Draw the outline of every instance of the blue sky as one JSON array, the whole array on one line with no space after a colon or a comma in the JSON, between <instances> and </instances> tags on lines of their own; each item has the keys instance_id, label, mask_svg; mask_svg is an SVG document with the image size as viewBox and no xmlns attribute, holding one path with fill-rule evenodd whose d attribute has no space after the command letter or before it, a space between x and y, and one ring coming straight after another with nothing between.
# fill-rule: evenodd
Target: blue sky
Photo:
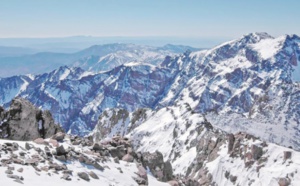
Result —
<instances>
[{"instance_id":1,"label":"blue sky","mask_svg":"<svg viewBox=\"0 0 300 186\"><path fill-rule=\"evenodd\" d=\"M275 36L294 33L300 35L300 0L250 0L181 0L8 0L6 1L0 1L0 38L13 37L59 37L80 35L103 36L158 36L200 38L235 38L250 32L261 31L267 32Z\"/></svg>"}]
</instances>

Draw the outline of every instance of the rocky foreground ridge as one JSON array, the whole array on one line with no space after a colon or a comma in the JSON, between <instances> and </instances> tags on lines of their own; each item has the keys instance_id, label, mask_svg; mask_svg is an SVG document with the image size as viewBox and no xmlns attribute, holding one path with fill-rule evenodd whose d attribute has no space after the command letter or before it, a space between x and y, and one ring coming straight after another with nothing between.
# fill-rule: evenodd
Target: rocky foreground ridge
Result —
<instances>
[{"instance_id":1,"label":"rocky foreground ridge","mask_svg":"<svg viewBox=\"0 0 300 186\"><path fill-rule=\"evenodd\" d=\"M44 136L41 135L37 117L41 111L22 98L14 98L9 110L1 109L1 132L3 140L0 140L0 169L3 173L0 179L0 183L33 185L49 179L49 184L55 182L68 185L80 184L88 182L91 184L116 185L184 185L188 186L211 185L300 185L300 152L263 141L251 135L243 133L230 134L214 127L208 122L204 115L194 112L188 104L178 104L155 111L148 109L139 109L134 112L129 112L123 109L108 109L99 118L97 126L89 137L80 137L63 133L58 125L54 124L50 112L42 110L42 116L44 120Z\"/></svg>"},{"instance_id":2,"label":"rocky foreground ridge","mask_svg":"<svg viewBox=\"0 0 300 186\"><path fill-rule=\"evenodd\" d=\"M234 134L228 133L212 126L203 115L194 112L188 104L163 108L157 111L153 111L149 109L139 109L134 112L129 112L123 109L107 109L99 118L98 123L94 130L91 134L95 140L102 140L109 139L113 136L118 134L126 136L132 140L133 148L139 153L151 153L160 152L164 160L171 163L173 171L173 179L180 185L196 186L201 185L298 185L300 180L300 160L299 162L300 153L290 148L282 147L272 143L269 143L249 134L241 132Z\"/></svg>"}]
</instances>

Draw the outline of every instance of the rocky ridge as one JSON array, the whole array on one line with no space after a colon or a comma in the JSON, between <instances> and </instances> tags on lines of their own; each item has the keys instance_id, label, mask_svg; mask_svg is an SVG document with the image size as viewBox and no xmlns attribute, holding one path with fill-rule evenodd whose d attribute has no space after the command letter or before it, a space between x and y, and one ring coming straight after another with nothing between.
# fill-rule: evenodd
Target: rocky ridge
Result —
<instances>
[{"instance_id":1,"label":"rocky ridge","mask_svg":"<svg viewBox=\"0 0 300 186\"><path fill-rule=\"evenodd\" d=\"M151 112L144 116L140 124L128 131L127 137L132 139L133 147L137 153L159 153L155 156L162 156L165 162L170 162L173 171L174 181L176 184L189 186L208 185L276 185L284 183L287 185L296 185L300 183L299 167L300 163L298 160L300 153L294 150L269 143L249 134L241 132L235 134L231 134L214 127L208 122L204 116L193 111L189 105L176 105L171 107L163 108L155 112ZM100 117L98 125L105 123L105 120L109 122L109 117ZM96 135L97 130L108 126L97 126L91 135ZM110 138L110 133L102 133L104 140ZM115 113L114 118L118 118L118 112L113 112L108 110L107 113ZM129 119L120 118L128 122L128 126L131 123ZM154 171L153 175L164 175ZM118 128L114 128L113 133L118 132ZM151 173L154 170L150 169Z\"/></svg>"},{"instance_id":2,"label":"rocky ridge","mask_svg":"<svg viewBox=\"0 0 300 186\"><path fill-rule=\"evenodd\" d=\"M4 171L8 178L1 178L0 183L11 180L15 182L27 185L32 184L32 178L27 174L30 172L36 174L34 179L39 180L37 177L41 177L58 181L62 183L66 182L72 182L82 184L86 181L95 184L114 185L149 185L146 167L150 167L150 169L158 180L163 181L169 181L173 179L171 163L165 163L162 156L159 152L153 153L136 153L132 147L129 139L116 136L109 140L103 141L95 144L91 138L84 138L68 135L60 132L47 139L38 138L30 142L21 142L4 140L0 140L0 171ZM158 183L153 177L152 182Z\"/></svg>"}]
</instances>

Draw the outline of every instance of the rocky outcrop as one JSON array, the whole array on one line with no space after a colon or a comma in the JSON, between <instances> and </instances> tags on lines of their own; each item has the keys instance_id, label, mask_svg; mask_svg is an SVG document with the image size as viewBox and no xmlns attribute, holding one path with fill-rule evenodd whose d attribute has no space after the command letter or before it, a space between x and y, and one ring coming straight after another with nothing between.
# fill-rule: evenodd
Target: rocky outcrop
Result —
<instances>
[{"instance_id":1,"label":"rocky outcrop","mask_svg":"<svg viewBox=\"0 0 300 186\"><path fill-rule=\"evenodd\" d=\"M46 172L50 177L52 173L60 175L61 179L71 181L79 178L88 182L94 179L101 181L99 177L99 171L102 172L108 169L115 169L115 167L110 167L113 161L116 165L119 172L123 175L123 171L119 166L121 161L125 161L129 164L137 165L135 175L132 179L136 181L139 185L148 185L147 167L141 166L145 163L142 156L135 153L131 146L131 142L128 138L124 138L120 136L115 136L111 139L97 143L94 143L92 138L84 138L68 135L60 132L59 135L55 135L47 139L38 138L30 142L22 142L22 146L15 142L4 142L0 141L0 167L9 167L5 172L8 175L12 175L13 178L15 171L9 168L17 164L25 167L18 168L17 172L21 174L26 166L33 167L38 174L41 172ZM145 156L148 164L151 168L157 166L172 173L172 168L170 164L163 163L162 156L158 153L160 156L156 157L154 162ZM95 169L92 171L73 170L68 168L71 161L80 162L85 167L91 167ZM55 138L59 136L58 147L52 143L49 142ZM27 178L26 176L21 181L25 183ZM76 141L75 145L72 144Z\"/></svg>"},{"instance_id":2,"label":"rocky outcrop","mask_svg":"<svg viewBox=\"0 0 300 186\"><path fill-rule=\"evenodd\" d=\"M49 111L42 111L37 108L30 102L22 98L16 98L12 100L10 107L8 111L4 111L4 109L0 108L0 116L1 122L0 129L0 138L5 138L15 140L33 140L41 137L44 138L48 138L58 132L62 130L59 125L55 124L51 114Z\"/></svg>"},{"instance_id":3,"label":"rocky outcrop","mask_svg":"<svg viewBox=\"0 0 300 186\"><path fill-rule=\"evenodd\" d=\"M130 112L125 109L115 108L111 109L109 109L104 111L99 117L97 124L91 134L91 135L94 139L94 141L99 141L107 137L112 137L115 135L123 136L127 134L133 130L143 122L147 117L147 111L149 115L152 111L149 109L144 108L140 108L135 111L130 113Z\"/></svg>"},{"instance_id":4,"label":"rocky outcrop","mask_svg":"<svg viewBox=\"0 0 300 186\"><path fill-rule=\"evenodd\" d=\"M163 182L169 181L173 179L173 172L171 163L169 161L165 162L164 161L163 156L159 151L155 151L157 152L151 153L147 152L142 154L142 162L144 166L144 167L148 167L153 175L160 181L165 181Z\"/></svg>"}]
</instances>

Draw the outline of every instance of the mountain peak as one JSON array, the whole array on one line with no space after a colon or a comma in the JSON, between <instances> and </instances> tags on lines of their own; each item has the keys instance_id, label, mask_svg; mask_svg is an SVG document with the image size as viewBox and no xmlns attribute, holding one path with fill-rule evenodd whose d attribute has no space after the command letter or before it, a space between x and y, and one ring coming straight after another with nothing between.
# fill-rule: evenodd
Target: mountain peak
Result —
<instances>
[{"instance_id":1,"label":"mountain peak","mask_svg":"<svg viewBox=\"0 0 300 186\"><path fill-rule=\"evenodd\" d=\"M254 33L250 33L243 36L242 37L240 40L243 40L249 43L256 43L262 40L267 39L274 39L274 37L273 37L267 33L265 32L252 32Z\"/></svg>"}]
</instances>

